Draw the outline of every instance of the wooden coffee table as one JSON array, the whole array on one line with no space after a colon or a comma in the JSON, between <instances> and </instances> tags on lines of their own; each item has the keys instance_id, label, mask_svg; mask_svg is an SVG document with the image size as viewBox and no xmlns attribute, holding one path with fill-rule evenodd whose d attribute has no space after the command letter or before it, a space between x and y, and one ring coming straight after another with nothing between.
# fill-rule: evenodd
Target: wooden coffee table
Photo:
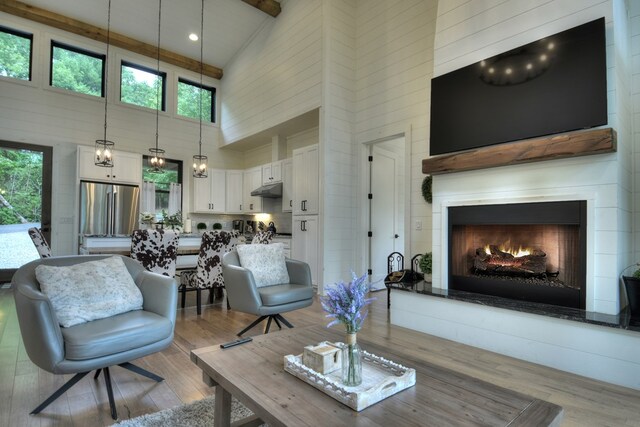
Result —
<instances>
[{"instance_id":1,"label":"wooden coffee table","mask_svg":"<svg viewBox=\"0 0 640 427\"><path fill-rule=\"evenodd\" d=\"M358 338L361 347L367 351L416 370L416 385L359 412L353 410L283 370L283 356L289 354L301 354L304 346L325 341L343 341L344 333L319 326L296 328L254 337L254 341L223 350L217 345L191 351L191 360L202 369L204 382L216 387L214 426L230 426L231 396L236 398L257 415L248 424L257 425L263 421L272 426L370 426L404 426L408 425L437 426L479 425L490 426L559 426L564 411L560 406L491 384L431 363L427 353L418 351L419 343L412 349L401 348L394 340L394 332L401 334L404 329L392 327L384 347Z\"/></svg>"}]
</instances>

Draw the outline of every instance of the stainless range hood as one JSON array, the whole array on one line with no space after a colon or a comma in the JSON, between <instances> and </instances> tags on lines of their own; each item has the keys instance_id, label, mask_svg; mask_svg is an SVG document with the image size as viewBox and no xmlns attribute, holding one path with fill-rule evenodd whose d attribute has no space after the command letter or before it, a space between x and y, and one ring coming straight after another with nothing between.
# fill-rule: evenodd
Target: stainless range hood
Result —
<instances>
[{"instance_id":1,"label":"stainless range hood","mask_svg":"<svg viewBox=\"0 0 640 427\"><path fill-rule=\"evenodd\" d=\"M273 184L266 184L251 192L251 196L257 196L265 198L278 198L282 197L282 183L275 183Z\"/></svg>"}]
</instances>

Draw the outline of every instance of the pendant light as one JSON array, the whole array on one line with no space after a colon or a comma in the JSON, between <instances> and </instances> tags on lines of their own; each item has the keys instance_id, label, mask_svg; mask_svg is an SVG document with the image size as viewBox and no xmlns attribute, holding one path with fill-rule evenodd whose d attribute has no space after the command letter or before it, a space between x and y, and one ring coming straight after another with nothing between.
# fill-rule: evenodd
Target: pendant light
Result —
<instances>
[{"instance_id":1,"label":"pendant light","mask_svg":"<svg viewBox=\"0 0 640 427\"><path fill-rule=\"evenodd\" d=\"M161 74L160 76L160 51L161 29L161 18L162 0L159 0L158 13L158 26L157 49L157 69L156 92L156 123L155 146L156 147L148 149L151 155L149 161L151 167L150 172L158 173L162 173L165 165L165 157L164 159L165 150L159 148L159 112L161 103L160 100Z\"/></svg>"},{"instance_id":2,"label":"pendant light","mask_svg":"<svg viewBox=\"0 0 640 427\"><path fill-rule=\"evenodd\" d=\"M104 96L105 100L104 113L104 134L103 139L99 139L95 140L95 154L94 165L102 167L113 167L113 154L115 145L113 141L107 140L107 122L108 100L108 84L109 80L108 76L109 64L110 27L111 4L111 0L108 0L108 7L107 38L107 45L105 58L104 62L105 70Z\"/></svg>"},{"instance_id":3,"label":"pendant light","mask_svg":"<svg viewBox=\"0 0 640 427\"><path fill-rule=\"evenodd\" d=\"M201 9L200 54L200 77L199 100L199 150L198 154L193 156L193 178L207 178L208 166L208 160L207 156L202 155L202 107L203 85L203 44L204 36L203 38L204 18L204 0L201 0Z\"/></svg>"}]
</instances>

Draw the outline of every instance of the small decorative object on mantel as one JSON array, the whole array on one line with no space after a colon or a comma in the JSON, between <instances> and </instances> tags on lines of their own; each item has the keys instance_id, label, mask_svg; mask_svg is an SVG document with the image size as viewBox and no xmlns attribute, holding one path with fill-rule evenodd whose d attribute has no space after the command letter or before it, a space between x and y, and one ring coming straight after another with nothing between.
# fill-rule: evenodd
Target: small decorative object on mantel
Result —
<instances>
[{"instance_id":1,"label":"small decorative object on mantel","mask_svg":"<svg viewBox=\"0 0 640 427\"><path fill-rule=\"evenodd\" d=\"M368 311L362 309L376 298L365 298L370 289L366 274L358 277L352 272L352 281L348 283L341 282L329 287L325 296L321 298L322 307L328 313L327 317L335 319L327 325L327 328L339 323L344 324L347 331L346 344L343 348L342 361L342 376L343 384L347 386L358 386L362 381L362 368L361 351L356 338L356 334L361 328Z\"/></svg>"},{"instance_id":2,"label":"small decorative object on mantel","mask_svg":"<svg viewBox=\"0 0 640 427\"><path fill-rule=\"evenodd\" d=\"M316 345L305 346L302 360L305 366L319 373L326 375L342 368L342 348L336 344L324 341Z\"/></svg>"},{"instance_id":3,"label":"small decorative object on mantel","mask_svg":"<svg viewBox=\"0 0 640 427\"><path fill-rule=\"evenodd\" d=\"M625 288L629 309L631 317L636 318L640 318L640 267L640 262L629 266L623 271L622 277ZM624 275L624 272L633 267L637 267L631 276Z\"/></svg>"}]
</instances>

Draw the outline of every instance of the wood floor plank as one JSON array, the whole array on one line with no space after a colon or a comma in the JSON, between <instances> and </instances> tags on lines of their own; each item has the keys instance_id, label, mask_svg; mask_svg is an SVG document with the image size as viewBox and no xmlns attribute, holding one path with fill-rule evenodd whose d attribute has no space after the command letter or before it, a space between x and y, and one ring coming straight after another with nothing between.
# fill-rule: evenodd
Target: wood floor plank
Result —
<instances>
[{"instance_id":1,"label":"wood floor plank","mask_svg":"<svg viewBox=\"0 0 640 427\"><path fill-rule=\"evenodd\" d=\"M401 342L408 360L426 355L431 363L503 387L563 406L564 412L563 427L640 426L640 392L549 368L406 329L390 326L385 294L375 292L377 299L372 305L365 325L358 335L378 346L388 346L390 335ZM159 410L198 400L215 392L202 382L201 370L190 361L189 352L193 349L233 340L237 332L254 320L253 316L226 309L226 303L217 301L212 305L204 305L200 317L193 306L178 310L174 343L165 350L133 362L165 378L164 382L157 384L116 366L112 371L117 408L121 417ZM112 425L104 380L94 381L91 373L38 416L29 416L29 412L70 377L50 374L37 368L30 362L22 344L11 290L1 289L0 294L0 427L54 425L103 426ZM328 323L317 300L311 307L286 314L286 318L297 327ZM425 423L442 421L429 418L429 409L415 408L424 417ZM261 327L257 327L246 335L253 336L263 333ZM434 403L445 397L433 395Z\"/></svg>"}]
</instances>

